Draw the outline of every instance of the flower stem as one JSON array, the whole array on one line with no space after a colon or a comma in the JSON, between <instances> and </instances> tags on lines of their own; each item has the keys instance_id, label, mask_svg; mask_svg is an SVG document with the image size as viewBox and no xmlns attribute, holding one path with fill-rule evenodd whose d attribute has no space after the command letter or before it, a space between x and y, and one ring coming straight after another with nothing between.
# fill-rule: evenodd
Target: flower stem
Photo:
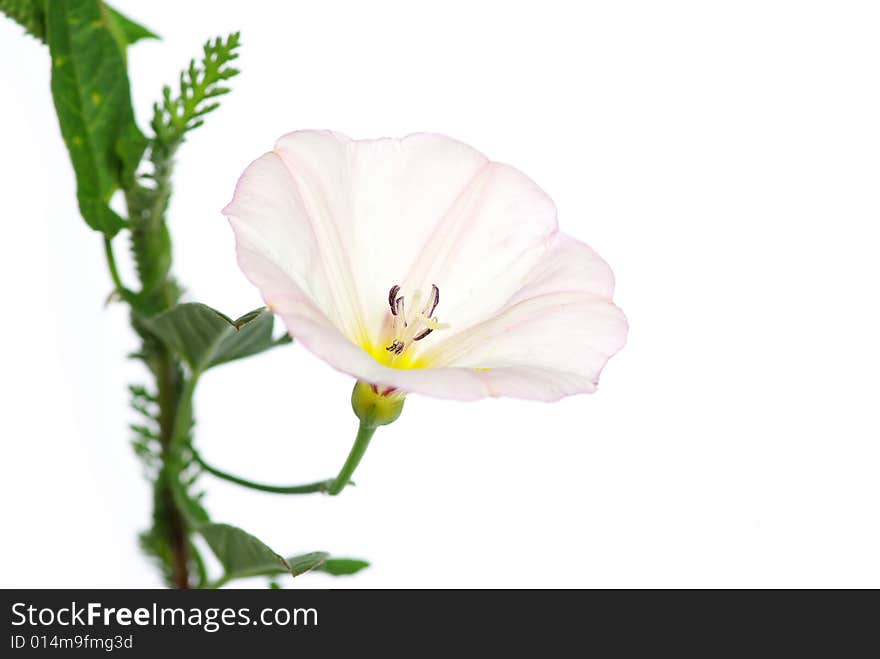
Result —
<instances>
[{"instance_id":1,"label":"flower stem","mask_svg":"<svg viewBox=\"0 0 880 659\"><path fill-rule=\"evenodd\" d=\"M366 451L371 439L376 430L376 426L368 425L361 422L354 444L343 467L336 478L330 485L327 491L329 495L338 495L349 481Z\"/></svg>"},{"instance_id":2,"label":"flower stem","mask_svg":"<svg viewBox=\"0 0 880 659\"><path fill-rule=\"evenodd\" d=\"M254 482L228 473L216 468L205 462L195 449L191 448L193 460L205 471L216 477L250 489L279 494L303 494L323 492L328 492L334 480L329 479L301 485L291 486L275 486Z\"/></svg>"}]
</instances>

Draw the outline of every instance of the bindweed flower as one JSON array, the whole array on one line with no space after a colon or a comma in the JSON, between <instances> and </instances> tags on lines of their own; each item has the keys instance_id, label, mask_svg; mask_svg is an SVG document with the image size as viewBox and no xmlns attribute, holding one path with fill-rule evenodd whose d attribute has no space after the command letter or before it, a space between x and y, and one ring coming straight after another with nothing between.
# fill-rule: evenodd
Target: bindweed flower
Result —
<instances>
[{"instance_id":1,"label":"bindweed flower","mask_svg":"<svg viewBox=\"0 0 880 659\"><path fill-rule=\"evenodd\" d=\"M559 232L554 204L538 186L518 170L490 160L467 145L437 134L414 134L401 139L355 140L333 132L301 131L282 136L273 150L254 161L241 176L230 204L224 210L234 230L240 267L261 293L268 307L282 318L291 334L312 352L336 368L357 378L351 404L361 423L352 450L337 477L290 490L338 494L348 485L377 427L393 422L401 413L405 395L411 392L463 400L500 396L552 401L571 394L594 392L602 366L624 345L628 327L623 313L612 302L614 282L610 268L591 248Z\"/></svg>"},{"instance_id":2,"label":"bindweed flower","mask_svg":"<svg viewBox=\"0 0 880 659\"><path fill-rule=\"evenodd\" d=\"M532 181L514 167L494 162L467 145L441 135L415 134L399 139L355 140L334 132L300 131L283 136L272 151L255 160L241 176L232 201L224 210L234 230L240 267L299 342L330 365L359 379L376 396L401 396L410 392L463 400L502 396L551 401L573 394L594 392L603 365L624 345L628 327L622 311L612 303L614 283L611 269L590 247L558 231L554 202Z\"/></svg>"}]
</instances>

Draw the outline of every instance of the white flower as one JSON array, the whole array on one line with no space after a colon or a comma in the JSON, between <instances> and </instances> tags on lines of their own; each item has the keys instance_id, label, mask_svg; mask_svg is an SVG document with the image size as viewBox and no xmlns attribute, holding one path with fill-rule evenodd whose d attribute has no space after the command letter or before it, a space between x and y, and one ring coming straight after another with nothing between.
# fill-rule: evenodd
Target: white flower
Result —
<instances>
[{"instance_id":1,"label":"white flower","mask_svg":"<svg viewBox=\"0 0 880 659\"><path fill-rule=\"evenodd\" d=\"M613 276L607 264L589 247L558 231L555 205L539 187L517 169L490 160L467 145L437 134L414 134L401 139L355 140L333 132L301 131L282 136L273 150L251 163L239 181L232 201L224 210L234 230L240 267L297 340L323 360L383 393L418 393L467 401L492 395L552 401L567 395L594 391L605 362L624 345L628 327L623 313L612 302Z\"/></svg>"}]
</instances>

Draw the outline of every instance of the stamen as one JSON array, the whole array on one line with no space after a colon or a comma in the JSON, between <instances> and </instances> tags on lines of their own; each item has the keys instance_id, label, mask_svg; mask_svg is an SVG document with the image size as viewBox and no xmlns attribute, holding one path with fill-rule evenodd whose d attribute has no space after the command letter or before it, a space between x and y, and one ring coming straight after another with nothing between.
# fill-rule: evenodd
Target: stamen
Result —
<instances>
[{"instance_id":1,"label":"stamen","mask_svg":"<svg viewBox=\"0 0 880 659\"><path fill-rule=\"evenodd\" d=\"M451 326L447 323L439 323L436 317L431 319L426 318L422 320L425 325L433 330L438 330L447 329Z\"/></svg>"},{"instance_id":2,"label":"stamen","mask_svg":"<svg viewBox=\"0 0 880 659\"><path fill-rule=\"evenodd\" d=\"M418 314L419 305L421 300L421 291L416 290L413 295L411 302L413 311L415 309Z\"/></svg>"},{"instance_id":3,"label":"stamen","mask_svg":"<svg viewBox=\"0 0 880 659\"><path fill-rule=\"evenodd\" d=\"M386 347L386 350L393 353L393 354L398 355L404 351L405 344L396 339L395 339L391 345Z\"/></svg>"},{"instance_id":4,"label":"stamen","mask_svg":"<svg viewBox=\"0 0 880 659\"><path fill-rule=\"evenodd\" d=\"M427 317L432 318L434 311L439 304L440 299L439 288L436 284L432 284L432 295L433 303L430 309L425 314Z\"/></svg>"},{"instance_id":5,"label":"stamen","mask_svg":"<svg viewBox=\"0 0 880 659\"><path fill-rule=\"evenodd\" d=\"M400 289L400 285L394 285L390 290L388 298L388 302L393 315L397 315L396 303L402 300L396 300L396 295Z\"/></svg>"},{"instance_id":6,"label":"stamen","mask_svg":"<svg viewBox=\"0 0 880 659\"><path fill-rule=\"evenodd\" d=\"M424 338L430 334L434 331L432 328L428 328L423 331L414 337L413 340L415 342L420 340Z\"/></svg>"},{"instance_id":7,"label":"stamen","mask_svg":"<svg viewBox=\"0 0 880 659\"><path fill-rule=\"evenodd\" d=\"M436 284L432 284L430 293L424 306L421 307L422 294L420 290L413 291L411 302L411 318L406 317L405 296L398 296L400 285L393 286L389 291L388 302L393 317L391 325L393 339L391 344L386 346L386 350L394 356L402 354L410 344L424 339L434 331L448 327L448 325L441 324L433 314L439 304L440 295L439 288Z\"/></svg>"}]
</instances>

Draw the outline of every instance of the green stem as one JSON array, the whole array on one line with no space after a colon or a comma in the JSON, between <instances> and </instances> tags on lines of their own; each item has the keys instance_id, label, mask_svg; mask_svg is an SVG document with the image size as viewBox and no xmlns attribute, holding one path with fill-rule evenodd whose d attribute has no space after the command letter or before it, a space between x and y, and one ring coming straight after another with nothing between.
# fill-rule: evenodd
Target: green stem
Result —
<instances>
[{"instance_id":1,"label":"green stem","mask_svg":"<svg viewBox=\"0 0 880 659\"><path fill-rule=\"evenodd\" d=\"M170 446L172 457L179 457L179 448L185 444L192 426L193 412L193 398L196 386L199 379L200 373L194 372L186 381L180 395L175 416Z\"/></svg>"},{"instance_id":2,"label":"green stem","mask_svg":"<svg viewBox=\"0 0 880 659\"><path fill-rule=\"evenodd\" d=\"M109 271L115 288L115 292L121 299L132 305L134 295L129 289L124 286L120 277L111 238L105 235L104 239L105 253Z\"/></svg>"},{"instance_id":3,"label":"green stem","mask_svg":"<svg viewBox=\"0 0 880 659\"><path fill-rule=\"evenodd\" d=\"M179 370L173 357L167 350L161 349L153 366L157 382L157 401L159 405L159 421L161 437L163 468L155 484L157 499L162 501L162 507L167 513L167 538L171 553L170 564L173 584L176 588L185 589L190 587L188 539L187 524L176 502L173 489L179 477L179 468L178 453L175 446L175 436L179 424L181 396Z\"/></svg>"},{"instance_id":4,"label":"green stem","mask_svg":"<svg viewBox=\"0 0 880 659\"><path fill-rule=\"evenodd\" d=\"M327 491L331 495L337 495L342 491L351 478L367 449L371 439L376 430L376 426L369 426L361 422L354 444L344 465L336 478L331 484Z\"/></svg>"},{"instance_id":5,"label":"green stem","mask_svg":"<svg viewBox=\"0 0 880 659\"><path fill-rule=\"evenodd\" d=\"M307 484L292 486L277 486L258 483L228 473L216 468L205 462L195 449L191 448L193 459L205 471L216 477L250 489L279 494L303 494L323 492L327 492L334 481L330 479Z\"/></svg>"},{"instance_id":6,"label":"green stem","mask_svg":"<svg viewBox=\"0 0 880 659\"><path fill-rule=\"evenodd\" d=\"M126 290L121 281L118 270L115 257L113 250L111 238L105 235L104 238L105 252L109 270L112 280L117 291L122 296Z\"/></svg>"},{"instance_id":7,"label":"green stem","mask_svg":"<svg viewBox=\"0 0 880 659\"><path fill-rule=\"evenodd\" d=\"M198 574L197 588L205 588L209 582L206 567L198 549L190 542L190 554L196 567Z\"/></svg>"}]
</instances>

